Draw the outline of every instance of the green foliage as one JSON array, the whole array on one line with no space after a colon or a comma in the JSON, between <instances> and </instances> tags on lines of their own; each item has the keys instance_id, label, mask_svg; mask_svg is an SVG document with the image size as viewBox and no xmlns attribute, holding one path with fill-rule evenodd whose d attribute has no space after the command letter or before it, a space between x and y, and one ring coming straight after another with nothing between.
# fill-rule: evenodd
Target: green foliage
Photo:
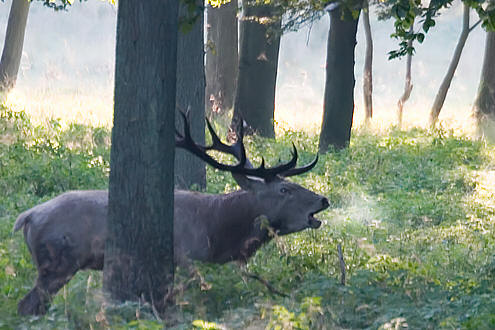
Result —
<instances>
[{"instance_id":1,"label":"green foliage","mask_svg":"<svg viewBox=\"0 0 495 330\"><path fill-rule=\"evenodd\" d=\"M311 24L326 14L325 7L331 3L338 1L316 0L305 1L293 0L288 0L282 1L270 0L269 3L272 3L278 6L282 9L284 20L283 18L282 27L283 31L297 31L303 27ZM354 20L358 18L363 5L363 0L347 0L345 1L339 1L339 4L342 8L342 19L347 20L351 19Z\"/></svg>"},{"instance_id":2,"label":"green foliage","mask_svg":"<svg viewBox=\"0 0 495 330\"><path fill-rule=\"evenodd\" d=\"M211 7L217 8L223 5L231 2L231 0L207 0L206 2L207 4L213 6Z\"/></svg>"},{"instance_id":3,"label":"green foliage","mask_svg":"<svg viewBox=\"0 0 495 330\"><path fill-rule=\"evenodd\" d=\"M2 108L0 114L0 229L0 328L74 328L157 329L163 327L180 329L265 328L279 329L358 328L386 329L405 327L427 329L450 328L483 329L494 328L495 322L495 173L495 148L445 130L428 131L417 129L372 134L355 131L349 148L320 156L320 161L310 173L290 179L328 197L333 207L317 216L325 223L320 229L277 238L257 252L245 267L246 271L257 274L289 297L277 296L259 282L246 277L236 264L216 265L195 263L196 272L178 269L176 279L175 306L164 320L157 320L150 305L135 303L110 306L101 291L101 272L81 272L56 296L47 315L43 317L19 317L16 313L16 304L32 286L36 273L21 234L11 232L16 216L24 210L65 190L104 188L107 184L109 153L109 131L105 128L96 128L50 120L41 125L33 125L24 113ZM250 158L259 163L262 155L271 166L289 158L292 142L299 148L300 164L311 162L318 147L318 138L301 132L286 130L280 133L276 141L252 137L246 140ZM228 174L208 168L208 192L221 193L238 189ZM340 285L341 271L337 249L338 243L342 246L346 275L346 286ZM225 155L218 155L222 161L229 161Z\"/></svg>"},{"instance_id":4,"label":"green foliage","mask_svg":"<svg viewBox=\"0 0 495 330\"><path fill-rule=\"evenodd\" d=\"M42 2L45 7L52 9L55 11L65 10L73 4L74 0L37 0ZM86 1L88 0L80 0L80 2Z\"/></svg>"},{"instance_id":5,"label":"green foliage","mask_svg":"<svg viewBox=\"0 0 495 330\"><path fill-rule=\"evenodd\" d=\"M204 4L202 1L194 0L181 0L181 5L187 10L181 11L183 15L179 17L179 26L181 33L185 34L190 32L200 17L202 17L204 9ZM216 6L219 6L230 1L225 2L220 1L215 3Z\"/></svg>"},{"instance_id":6,"label":"green foliage","mask_svg":"<svg viewBox=\"0 0 495 330\"><path fill-rule=\"evenodd\" d=\"M50 196L63 191L85 188L85 189L102 187L106 186L106 178L108 170L109 158L108 144L109 140L109 131L104 128L89 128L79 124L71 124L64 128L58 120L52 119L43 126L35 126L31 124L24 113L13 113L1 107L0 112L0 131L6 143L0 144L0 186L6 197L21 192L39 197Z\"/></svg>"},{"instance_id":7,"label":"green foliage","mask_svg":"<svg viewBox=\"0 0 495 330\"><path fill-rule=\"evenodd\" d=\"M205 330L212 330L223 329L223 327L213 322L209 322L201 320L196 320L192 322L192 325L197 328Z\"/></svg>"},{"instance_id":8,"label":"green foliage","mask_svg":"<svg viewBox=\"0 0 495 330\"><path fill-rule=\"evenodd\" d=\"M68 10L69 7L71 7L75 0L36 0L42 2L45 7L52 9L55 11L61 11ZM105 1L110 3L114 5L115 7L116 3L116 0L102 0L100 1ZM78 0L81 2L85 2L88 0ZM35 1L33 0L28 0L31 1Z\"/></svg>"},{"instance_id":9,"label":"green foliage","mask_svg":"<svg viewBox=\"0 0 495 330\"><path fill-rule=\"evenodd\" d=\"M272 306L272 313L267 328L276 330L285 329L309 329L317 327L317 318L323 314L321 307L321 297L305 297L300 306L301 311L297 314L294 312L289 312L284 306L278 305Z\"/></svg>"},{"instance_id":10,"label":"green foliage","mask_svg":"<svg viewBox=\"0 0 495 330\"><path fill-rule=\"evenodd\" d=\"M482 27L489 31L495 31L495 3L492 1L470 0L465 0L467 4L477 12L482 22Z\"/></svg>"},{"instance_id":11,"label":"green foliage","mask_svg":"<svg viewBox=\"0 0 495 330\"><path fill-rule=\"evenodd\" d=\"M378 17L382 19L394 18L394 22L395 32L390 36L400 40L399 49L395 50L389 52L389 59L398 58L414 52L414 46L407 41L417 41L421 44L429 30L436 25L436 18L440 15L443 10L446 10L452 6L453 0L433 0L426 3L419 0L389 0L385 1L377 1L379 11ZM495 3L491 0L464 0L463 2L476 11L482 23L482 27L488 31L495 31ZM422 31L413 31L409 30L416 20L420 22Z\"/></svg>"}]
</instances>

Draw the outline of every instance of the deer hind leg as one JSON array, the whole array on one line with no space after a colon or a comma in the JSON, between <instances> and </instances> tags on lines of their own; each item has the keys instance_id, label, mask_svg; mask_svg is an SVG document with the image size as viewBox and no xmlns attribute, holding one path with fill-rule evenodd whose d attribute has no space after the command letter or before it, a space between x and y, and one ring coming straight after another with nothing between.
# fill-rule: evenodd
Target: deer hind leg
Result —
<instances>
[{"instance_id":1,"label":"deer hind leg","mask_svg":"<svg viewBox=\"0 0 495 330\"><path fill-rule=\"evenodd\" d=\"M59 244L56 242L50 242L39 248L36 258L38 266L38 276L34 288L18 303L18 313L21 315L42 315L46 313L52 296L56 294L73 276L80 268L76 260L72 258L71 248L67 246Z\"/></svg>"}]
</instances>

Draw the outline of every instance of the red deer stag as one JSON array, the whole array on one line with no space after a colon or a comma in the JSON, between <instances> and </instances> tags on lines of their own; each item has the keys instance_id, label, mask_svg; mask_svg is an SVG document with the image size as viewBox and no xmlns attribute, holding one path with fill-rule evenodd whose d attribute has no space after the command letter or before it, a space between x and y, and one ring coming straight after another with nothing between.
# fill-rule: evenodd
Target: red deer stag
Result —
<instances>
[{"instance_id":1,"label":"red deer stag","mask_svg":"<svg viewBox=\"0 0 495 330\"><path fill-rule=\"evenodd\" d=\"M199 146L192 140L187 120L184 115L184 134L176 133L176 146L188 150L212 166L220 170L231 172L241 189L233 193L216 195L197 192L176 190L174 208L174 239L175 259L177 263L184 263L188 258L213 263L224 263L235 260L244 262L263 244L271 239L268 229L259 222L260 216L264 216L272 228L280 235L301 231L306 228L319 228L322 223L313 216L329 206L327 199L283 178L310 171L315 165L318 159L301 168L296 168L297 152L294 146L292 158L289 162L273 168L265 168L264 161L259 168L253 168L247 159L241 133L236 143L232 145L223 144L207 121L213 142L211 146ZM14 232L24 227L24 237L38 271L35 287L19 302L18 309L19 314L44 314L51 297L70 280L79 269L103 270L108 198L108 191L73 191L64 193L19 215L14 226ZM220 164L207 154L210 149L233 155L238 161L237 165Z\"/></svg>"}]
</instances>

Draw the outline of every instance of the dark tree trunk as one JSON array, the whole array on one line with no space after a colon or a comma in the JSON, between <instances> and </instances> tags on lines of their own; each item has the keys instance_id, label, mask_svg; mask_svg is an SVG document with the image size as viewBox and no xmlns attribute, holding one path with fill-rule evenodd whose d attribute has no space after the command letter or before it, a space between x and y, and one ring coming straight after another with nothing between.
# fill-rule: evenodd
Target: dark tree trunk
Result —
<instances>
[{"instance_id":1,"label":"dark tree trunk","mask_svg":"<svg viewBox=\"0 0 495 330\"><path fill-rule=\"evenodd\" d=\"M281 32L280 33L281 23L278 10L271 5L252 5L247 1L243 1L243 16L240 24L241 32L240 39L239 68L232 126L236 127L240 117L244 119L250 128L248 132L254 132L265 137L274 137L274 114L275 94L278 60Z\"/></svg>"},{"instance_id":2,"label":"dark tree trunk","mask_svg":"<svg viewBox=\"0 0 495 330\"><path fill-rule=\"evenodd\" d=\"M487 32L484 59L477 96L474 105L474 113L477 120L480 132L491 140L495 140L495 58L495 32Z\"/></svg>"},{"instance_id":3,"label":"dark tree trunk","mask_svg":"<svg viewBox=\"0 0 495 330\"><path fill-rule=\"evenodd\" d=\"M175 129L176 84L178 0L163 1L159 0L133 1L118 1L118 13L115 80L115 102L114 125L112 133L111 166L109 186L109 208L104 271L104 287L112 299L120 301L143 299L153 304L161 314L164 310L164 298L173 281L174 268L173 251L173 213Z\"/></svg>"},{"instance_id":4,"label":"dark tree trunk","mask_svg":"<svg viewBox=\"0 0 495 330\"><path fill-rule=\"evenodd\" d=\"M412 85L411 81L412 53L408 53L406 61L406 75L405 80L404 91L398 102L398 108L397 112L398 122L398 127L401 128L403 119L403 110L405 102L409 99L411 93L413 88L413 83ZM412 48L412 40L408 40L408 48ZM414 24L412 24L410 30L412 33Z\"/></svg>"},{"instance_id":5,"label":"dark tree trunk","mask_svg":"<svg viewBox=\"0 0 495 330\"><path fill-rule=\"evenodd\" d=\"M0 93L6 94L15 86L21 59L25 32L30 5L30 1L26 0L13 0L9 16L6 33L4 46L0 63Z\"/></svg>"},{"instance_id":6,"label":"dark tree trunk","mask_svg":"<svg viewBox=\"0 0 495 330\"><path fill-rule=\"evenodd\" d=\"M350 140L354 107L354 93L355 79L354 74L356 35L358 19L353 19L352 14L348 9L344 9L339 6L330 12L330 27L327 45L326 80L324 99L324 112L319 144L319 150L323 153L328 151L330 145L338 149L345 148L348 144Z\"/></svg>"},{"instance_id":7,"label":"dark tree trunk","mask_svg":"<svg viewBox=\"0 0 495 330\"><path fill-rule=\"evenodd\" d=\"M191 132L194 139L199 143L204 144L205 136L205 128L204 124L205 112L205 83L204 60L204 19L202 14L197 20L191 30L187 33L179 32L178 36L177 55L177 90L176 101L178 110L187 112L190 118ZM177 188L186 189L193 187L201 189L205 188L206 184L206 171L204 162L190 153L183 150L176 150L175 165L175 184ZM179 11L180 16L187 14L187 6L181 5ZM176 116L176 121L177 127L181 127L182 125L180 116Z\"/></svg>"},{"instance_id":8,"label":"dark tree trunk","mask_svg":"<svg viewBox=\"0 0 495 330\"><path fill-rule=\"evenodd\" d=\"M470 7L464 2L463 25L462 30L450 64L446 74L441 84L437 93L432 107L430 113L430 118L429 122L431 127L434 127L437 121L445 100L453 78L457 67L465 44L469 34L473 30L470 26Z\"/></svg>"},{"instance_id":9,"label":"dark tree trunk","mask_svg":"<svg viewBox=\"0 0 495 330\"><path fill-rule=\"evenodd\" d=\"M369 123L372 118L373 113L372 94L373 87L372 80L372 73L373 51L373 42L372 38L370 22L369 13L369 5L368 0L365 0L363 6L363 23L366 40L365 60L364 64L363 77L363 95L364 101L365 119L365 123Z\"/></svg>"},{"instance_id":10,"label":"dark tree trunk","mask_svg":"<svg viewBox=\"0 0 495 330\"><path fill-rule=\"evenodd\" d=\"M219 7L214 8L209 5L207 7L207 42L206 46L207 50L206 57L206 115L211 119L213 114L223 115L233 107L235 94L235 85L237 76L238 62L238 22L237 18L238 0L232 0L232 1Z\"/></svg>"}]
</instances>

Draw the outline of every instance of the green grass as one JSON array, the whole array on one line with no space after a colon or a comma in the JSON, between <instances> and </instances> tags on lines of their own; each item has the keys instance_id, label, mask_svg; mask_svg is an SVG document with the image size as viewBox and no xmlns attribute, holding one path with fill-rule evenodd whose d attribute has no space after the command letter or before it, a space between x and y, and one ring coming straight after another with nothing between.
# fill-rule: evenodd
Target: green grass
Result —
<instances>
[{"instance_id":1,"label":"green grass","mask_svg":"<svg viewBox=\"0 0 495 330\"><path fill-rule=\"evenodd\" d=\"M495 147L445 130L429 131L418 129L403 131L391 129L384 133L354 131L350 148L323 155L314 170L293 180L329 198L333 207L319 216L326 223L318 230L310 230L275 240L261 249L248 263L247 270L260 275L289 297L274 296L259 282L243 277L238 265L196 265L204 280L196 278L191 281L187 272L178 271L176 287L190 286L185 290L180 290L176 297L177 306L167 315L166 326L180 329L225 327L230 328L345 328L398 329L407 325L413 329L489 329L495 327ZM25 114L2 108L0 112L0 281L0 328L123 328L162 328L149 307L132 304L108 307L101 291L101 272L81 272L56 296L47 315L43 317L19 317L16 313L17 302L32 286L36 274L21 233L12 234L12 226L18 213L66 190L103 188L107 187L109 156L109 131L105 128L62 123L53 119L40 126L32 124ZM310 161L317 149L317 137L298 132L282 131L276 141L248 138L249 154L258 163L263 155L271 165L289 157L292 141L299 148L301 163ZM236 186L230 175L208 168L208 192L219 193L235 190ZM340 271L337 244L342 246L346 267L346 286L340 284Z\"/></svg>"}]
</instances>

